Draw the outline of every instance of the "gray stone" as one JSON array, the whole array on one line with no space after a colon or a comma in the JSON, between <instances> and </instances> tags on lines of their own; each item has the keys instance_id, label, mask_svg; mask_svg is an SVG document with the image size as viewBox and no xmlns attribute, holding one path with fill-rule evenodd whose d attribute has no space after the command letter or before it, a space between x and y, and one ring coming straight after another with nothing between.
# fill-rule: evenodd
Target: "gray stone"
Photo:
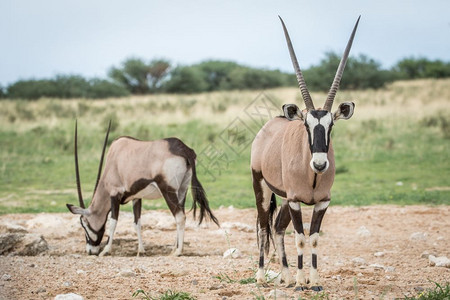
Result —
<instances>
[{"instance_id":1,"label":"gray stone","mask_svg":"<svg viewBox=\"0 0 450 300\"><path fill-rule=\"evenodd\" d=\"M70 293L66 294L60 294L56 296L55 296L54 300L83 300L85 299L81 296L77 294L73 293Z\"/></svg>"},{"instance_id":2,"label":"gray stone","mask_svg":"<svg viewBox=\"0 0 450 300\"><path fill-rule=\"evenodd\" d=\"M134 271L130 270L124 270L120 272L119 275L119 276L124 277L135 277L136 275L136 273Z\"/></svg>"},{"instance_id":3,"label":"gray stone","mask_svg":"<svg viewBox=\"0 0 450 300\"><path fill-rule=\"evenodd\" d=\"M223 255L223 258L241 258L242 256L242 254L239 249L235 248L231 248L227 250L226 250Z\"/></svg>"},{"instance_id":4,"label":"gray stone","mask_svg":"<svg viewBox=\"0 0 450 300\"><path fill-rule=\"evenodd\" d=\"M2 280L5 281L10 281L11 279L11 275L7 274L3 274L2 276Z\"/></svg>"},{"instance_id":5,"label":"gray stone","mask_svg":"<svg viewBox=\"0 0 450 300\"><path fill-rule=\"evenodd\" d=\"M268 298L278 299L282 299L287 297L286 291L285 293L284 291L277 289L273 289L275 290L271 290L268 295Z\"/></svg>"},{"instance_id":6,"label":"gray stone","mask_svg":"<svg viewBox=\"0 0 450 300\"><path fill-rule=\"evenodd\" d=\"M0 255L6 255L29 256L35 256L43 252L49 250L48 245L44 238L40 235L34 234L12 233L8 233L6 234L0 234Z\"/></svg>"},{"instance_id":7,"label":"gray stone","mask_svg":"<svg viewBox=\"0 0 450 300\"><path fill-rule=\"evenodd\" d=\"M0 226L0 233L27 233L27 229L19 225L11 223L1 223Z\"/></svg>"},{"instance_id":8,"label":"gray stone","mask_svg":"<svg viewBox=\"0 0 450 300\"><path fill-rule=\"evenodd\" d=\"M429 262L430 266L432 266L450 268L450 259L447 259L449 258L443 256L441 257L436 257L433 255L429 255Z\"/></svg>"},{"instance_id":9,"label":"gray stone","mask_svg":"<svg viewBox=\"0 0 450 300\"><path fill-rule=\"evenodd\" d=\"M357 231L357 235L360 237L367 237L371 236L371 232L364 226L361 226Z\"/></svg>"},{"instance_id":10,"label":"gray stone","mask_svg":"<svg viewBox=\"0 0 450 300\"><path fill-rule=\"evenodd\" d=\"M422 232L415 232L410 235L410 240L423 241L427 239L427 234Z\"/></svg>"},{"instance_id":11,"label":"gray stone","mask_svg":"<svg viewBox=\"0 0 450 300\"><path fill-rule=\"evenodd\" d=\"M357 257L355 258L353 258L352 261L353 265L358 266L365 265L366 263L366 262L363 258Z\"/></svg>"}]
</instances>

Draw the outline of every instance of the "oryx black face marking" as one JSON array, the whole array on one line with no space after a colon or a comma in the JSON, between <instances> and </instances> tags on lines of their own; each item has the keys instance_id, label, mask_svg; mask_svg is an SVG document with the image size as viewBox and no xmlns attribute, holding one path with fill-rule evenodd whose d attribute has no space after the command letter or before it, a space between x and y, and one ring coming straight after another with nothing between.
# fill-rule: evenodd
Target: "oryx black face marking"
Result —
<instances>
[{"instance_id":1,"label":"oryx black face marking","mask_svg":"<svg viewBox=\"0 0 450 300\"><path fill-rule=\"evenodd\" d=\"M332 114L327 111L319 110L308 111L305 121L305 124L308 134L310 149L311 153L327 153L329 148L330 139L330 135L333 124Z\"/></svg>"}]
</instances>

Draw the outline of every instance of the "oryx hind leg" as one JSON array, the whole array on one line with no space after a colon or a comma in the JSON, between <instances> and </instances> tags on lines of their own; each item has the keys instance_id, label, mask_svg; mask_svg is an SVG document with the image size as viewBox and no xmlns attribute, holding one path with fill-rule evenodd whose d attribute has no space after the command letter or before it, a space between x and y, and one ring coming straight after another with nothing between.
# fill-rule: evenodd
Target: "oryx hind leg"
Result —
<instances>
[{"instance_id":1,"label":"oryx hind leg","mask_svg":"<svg viewBox=\"0 0 450 300\"><path fill-rule=\"evenodd\" d=\"M264 254L268 255L269 245L270 232L271 228L270 219L270 209L272 197L273 193L264 181L260 172L252 171L253 183L253 187L255 195L258 216L257 217L258 245L260 254L259 257L259 263L258 270L256 274L256 280L258 284L265 284L266 282L264 267Z\"/></svg>"},{"instance_id":2,"label":"oryx hind leg","mask_svg":"<svg viewBox=\"0 0 450 300\"><path fill-rule=\"evenodd\" d=\"M293 279L289 271L284 241L285 233L286 229L289 224L291 220L289 209L287 203L284 199L277 217L275 223L275 240L277 252L280 261L281 269L280 279L280 283L284 281L285 285L289 286L293 283Z\"/></svg>"},{"instance_id":3,"label":"oryx hind leg","mask_svg":"<svg viewBox=\"0 0 450 300\"><path fill-rule=\"evenodd\" d=\"M320 280L317 269L317 249L320 229L323 217L325 213L330 202L330 200L322 201L316 204L315 203L313 214L311 221L310 235L311 257L310 281L311 289L315 291L322 291L323 289L320 283Z\"/></svg>"},{"instance_id":4,"label":"oryx hind leg","mask_svg":"<svg viewBox=\"0 0 450 300\"><path fill-rule=\"evenodd\" d=\"M138 241L138 249L137 256L144 255L145 251L143 243L141 228L141 217L142 203L142 199L134 199L133 201L133 205L134 225L137 233Z\"/></svg>"},{"instance_id":5,"label":"oryx hind leg","mask_svg":"<svg viewBox=\"0 0 450 300\"><path fill-rule=\"evenodd\" d=\"M102 251L99 256L103 256L107 255L111 253L112 246L114 234L117 224L118 220L120 205L120 201L121 195L111 196L111 212L109 222L108 236L108 240L106 245Z\"/></svg>"},{"instance_id":6,"label":"oryx hind leg","mask_svg":"<svg viewBox=\"0 0 450 300\"><path fill-rule=\"evenodd\" d=\"M170 210L174 217L176 222L177 231L177 235L174 249L171 254L175 256L179 256L182 254L184 241L184 235L186 218L184 206L184 198L180 201L178 197L178 191L171 188L164 190L161 189L161 192L168 205Z\"/></svg>"}]
</instances>

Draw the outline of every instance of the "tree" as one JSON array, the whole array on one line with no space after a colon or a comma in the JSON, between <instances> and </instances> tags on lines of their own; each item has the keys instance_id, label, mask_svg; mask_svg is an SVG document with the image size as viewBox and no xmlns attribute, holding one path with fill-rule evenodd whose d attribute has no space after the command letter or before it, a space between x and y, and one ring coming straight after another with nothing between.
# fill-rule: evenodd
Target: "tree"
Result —
<instances>
[{"instance_id":1,"label":"tree","mask_svg":"<svg viewBox=\"0 0 450 300\"><path fill-rule=\"evenodd\" d=\"M361 55L357 57L349 57L340 85L341 89L354 89L379 88L383 86L394 79L390 72L382 70L380 64L374 60L369 58L365 55ZM325 58L321 60L320 64L312 67L304 72L307 85L312 90L328 91L332 83L341 58L342 57L333 52L329 52L325 54Z\"/></svg>"},{"instance_id":2,"label":"tree","mask_svg":"<svg viewBox=\"0 0 450 300\"><path fill-rule=\"evenodd\" d=\"M439 60L431 61L425 58L415 58L411 57L400 60L393 68L392 71L397 73L398 77L402 79L432 78L441 78L450 77L450 63L445 63Z\"/></svg>"},{"instance_id":3,"label":"tree","mask_svg":"<svg viewBox=\"0 0 450 300\"><path fill-rule=\"evenodd\" d=\"M125 86L132 94L145 94L157 91L161 82L168 73L170 66L169 62L161 59L152 61L148 63L141 59L137 58L129 58L123 62L121 67L118 68L114 67L111 68L108 74L114 81Z\"/></svg>"},{"instance_id":4,"label":"tree","mask_svg":"<svg viewBox=\"0 0 450 300\"><path fill-rule=\"evenodd\" d=\"M200 69L195 67L187 67L181 66L176 68L172 71L170 80L165 84L165 91L172 93L195 93L207 91L208 87L208 83L204 80L204 75Z\"/></svg>"}]
</instances>

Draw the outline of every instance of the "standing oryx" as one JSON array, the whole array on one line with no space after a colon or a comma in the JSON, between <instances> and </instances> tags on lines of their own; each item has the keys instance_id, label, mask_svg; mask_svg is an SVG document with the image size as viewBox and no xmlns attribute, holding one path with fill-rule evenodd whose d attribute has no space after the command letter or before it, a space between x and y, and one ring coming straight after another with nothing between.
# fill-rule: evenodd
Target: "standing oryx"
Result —
<instances>
[{"instance_id":1,"label":"standing oryx","mask_svg":"<svg viewBox=\"0 0 450 300\"><path fill-rule=\"evenodd\" d=\"M89 254L98 254L100 250L100 244L104 234L108 214L111 212L109 235L107 244L100 255L108 254L111 250L113 236L117 223L120 205L133 201L134 221L138 237L138 255L144 252L141 230L140 218L141 212L141 199L157 199L163 196L176 220L177 236L173 255L182 255L184 237L185 221L185 201L189 182L191 182L191 190L193 198L193 211L195 219L197 202L200 206L200 214L199 223L201 223L206 214L217 224L219 223L211 211L203 188L197 178L196 171L196 153L177 138L170 138L153 141L142 141L129 137L120 137L111 144L106 160L105 171L101 174L102 164L110 128L108 128L102 152L96 184L92 201L89 207L85 208L82 196L79 175L77 148L77 125L75 131L75 159L77 186L80 208L67 204L68 209L73 213L81 215L80 220L84 230L87 244L86 249Z\"/></svg>"},{"instance_id":2,"label":"standing oryx","mask_svg":"<svg viewBox=\"0 0 450 300\"><path fill-rule=\"evenodd\" d=\"M258 238L260 254L259 267L256 277L258 283L265 283L264 268L264 253L268 254L273 214L276 208L275 194L283 198L283 202L275 222L275 241L282 268L281 279L289 286L293 281L288 268L284 245L284 236L286 227L293 221L298 258L298 268L296 278L296 289L305 289L308 282L303 271L303 250L306 241L303 227L300 202L309 205L315 205L309 233L312 258L309 280L312 289L316 291L322 290L317 270L317 254L316 250L321 222L330 201L330 190L334 181L335 171L334 153L330 139L332 126L338 119L348 119L352 116L355 104L351 102L345 102L340 104L336 112L331 113L332 106L345 66L353 40L359 20L356 23L340 63L326 101L323 108L315 108L298 64L285 24L280 17L291 58L306 107L303 112L294 104L283 105L284 116L278 117L267 122L258 133L252 145L251 156L251 164L253 184L256 200L258 215Z\"/></svg>"}]
</instances>

